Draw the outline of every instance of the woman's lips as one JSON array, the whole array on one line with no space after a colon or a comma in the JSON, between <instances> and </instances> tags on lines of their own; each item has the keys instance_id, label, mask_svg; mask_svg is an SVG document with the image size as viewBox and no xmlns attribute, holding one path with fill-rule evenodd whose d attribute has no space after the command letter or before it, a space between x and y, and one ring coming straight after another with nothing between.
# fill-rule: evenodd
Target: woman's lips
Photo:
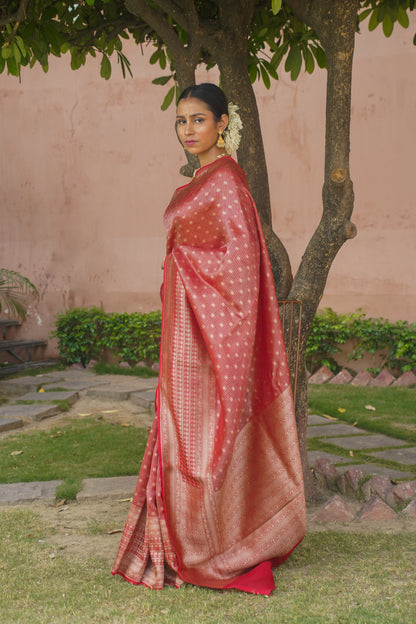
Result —
<instances>
[{"instance_id":1,"label":"woman's lips","mask_svg":"<svg viewBox=\"0 0 416 624\"><path fill-rule=\"evenodd\" d=\"M189 140L184 143L189 146L194 144L197 142L194 140Z\"/></svg>"}]
</instances>

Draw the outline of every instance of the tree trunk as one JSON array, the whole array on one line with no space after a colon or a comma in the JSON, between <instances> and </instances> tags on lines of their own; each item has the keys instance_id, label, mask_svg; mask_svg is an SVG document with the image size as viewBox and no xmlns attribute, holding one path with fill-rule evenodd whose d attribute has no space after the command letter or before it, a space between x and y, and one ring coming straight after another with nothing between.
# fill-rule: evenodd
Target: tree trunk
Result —
<instances>
[{"instance_id":1,"label":"tree trunk","mask_svg":"<svg viewBox=\"0 0 416 624\"><path fill-rule=\"evenodd\" d=\"M323 189L323 212L321 220L307 247L288 297L302 301L303 307L300 353L301 367L297 400L297 421L307 500L313 499L316 494L308 464L306 446L306 433L308 409L308 390L307 377L304 373L305 350L312 323L324 291L329 270L336 255L345 241L355 236L356 230L350 219L353 208L354 197L349 169L352 64L357 13L359 4L358 0L323 0L314 3L288 0L288 3L297 15L315 29L326 52L328 69L326 111L325 174Z\"/></svg>"},{"instance_id":2,"label":"tree trunk","mask_svg":"<svg viewBox=\"0 0 416 624\"><path fill-rule=\"evenodd\" d=\"M292 274L290 262L286 249L272 229L272 221L267 167L256 99L248 74L246 62L247 50L247 39L240 40L241 51L233 44L233 53L230 55L230 48L217 50L216 57L221 76L221 85L230 101L239 106L239 111L243 124L242 138L238 153L238 162L246 173L250 190L257 207L263 228L271 261L277 296L280 299L285 299L292 283Z\"/></svg>"}]
</instances>

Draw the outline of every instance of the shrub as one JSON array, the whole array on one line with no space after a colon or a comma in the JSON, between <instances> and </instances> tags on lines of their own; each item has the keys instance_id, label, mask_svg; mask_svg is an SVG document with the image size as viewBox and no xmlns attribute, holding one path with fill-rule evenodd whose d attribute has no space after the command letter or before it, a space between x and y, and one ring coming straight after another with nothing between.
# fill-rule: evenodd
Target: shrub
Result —
<instances>
[{"instance_id":1,"label":"shrub","mask_svg":"<svg viewBox=\"0 0 416 624\"><path fill-rule=\"evenodd\" d=\"M306 361L308 369L313 372L324 363L335 372L340 368L336 360L336 355L341 352L340 346L348 341L352 343L352 354L348 357L352 360L361 360L365 354L377 355L379 359L379 365L371 370L376 374L384 367L394 371L404 372L409 370L416 369L416 323L410 324L406 321L391 322L382 318L377 319L367 318L361 310L349 315L339 314L328 308L315 316L306 349Z\"/></svg>"},{"instance_id":2,"label":"shrub","mask_svg":"<svg viewBox=\"0 0 416 624\"><path fill-rule=\"evenodd\" d=\"M97 359L102 356L104 349L105 314L102 309L95 307L89 308L75 308L59 314L56 317L56 330L50 335L58 339L58 345L61 356L68 364L79 362L85 366L92 359Z\"/></svg>"},{"instance_id":3,"label":"shrub","mask_svg":"<svg viewBox=\"0 0 416 624\"><path fill-rule=\"evenodd\" d=\"M131 363L136 363L140 361L155 361L159 360L160 341L161 331L161 311L155 311L146 314L140 313L114 313L106 316L105 346L113 353L123 361Z\"/></svg>"},{"instance_id":4,"label":"shrub","mask_svg":"<svg viewBox=\"0 0 416 624\"><path fill-rule=\"evenodd\" d=\"M102 358L106 349L121 360L134 364L142 360L149 362L158 360L159 356L161 325L161 311L151 312L147 314L139 313L112 313L106 314L102 309L95 307L90 308L75 308L63 313L58 314L56 318L56 330L50 334L58 339L58 347L62 358L69 364L79 362L85 366L91 359L98 359Z\"/></svg>"}]
</instances>

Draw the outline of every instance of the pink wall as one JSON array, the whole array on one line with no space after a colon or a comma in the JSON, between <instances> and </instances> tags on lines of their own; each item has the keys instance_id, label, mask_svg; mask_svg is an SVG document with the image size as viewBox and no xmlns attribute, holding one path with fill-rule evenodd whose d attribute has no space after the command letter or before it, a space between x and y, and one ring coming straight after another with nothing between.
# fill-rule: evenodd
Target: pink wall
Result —
<instances>
[{"instance_id":1,"label":"pink wall","mask_svg":"<svg viewBox=\"0 0 416 624\"><path fill-rule=\"evenodd\" d=\"M110 81L101 80L97 63L90 59L86 67L74 72L69 69L69 58L52 59L48 75L38 68L23 72L21 83L13 77L0 76L0 141L1 265L27 274L41 290L41 301L30 307L30 318L24 329L25 335L46 337L53 326L53 315L72 306L102 305L106 311L146 311L159 307L159 289L164 251L163 213L174 188L184 182L177 171L184 160L173 129L174 110L159 111L166 88L152 85L150 81L161 73L132 45L127 53L132 62L134 78L123 80L116 63ZM351 170L355 188L356 204L353 220L358 225L358 236L343 247L333 265L322 305L347 313L361 306L369 315L414 321L416 308L416 224L414 170L414 139L416 132L416 49L412 44L414 29L397 29L388 40L379 32L369 34L363 27L363 34L357 37L353 90ZM311 76L303 74L295 84L285 75L269 90L256 86L269 168L275 229L286 244L295 269L320 217L323 170L325 73L319 70ZM206 70L200 70L199 81L206 79Z\"/></svg>"}]
</instances>

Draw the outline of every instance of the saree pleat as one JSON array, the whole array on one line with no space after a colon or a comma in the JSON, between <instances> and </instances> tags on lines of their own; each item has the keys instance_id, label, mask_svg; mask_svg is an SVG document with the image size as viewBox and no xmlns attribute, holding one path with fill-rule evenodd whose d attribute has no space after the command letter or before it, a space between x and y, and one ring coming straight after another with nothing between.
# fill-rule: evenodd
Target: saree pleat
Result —
<instances>
[{"instance_id":1,"label":"saree pleat","mask_svg":"<svg viewBox=\"0 0 416 624\"><path fill-rule=\"evenodd\" d=\"M231 158L226 157L200 169L191 183L177 190L165 214L165 224L168 232L164 276L161 347L157 415L151 431L136 490L113 571L133 582L160 589L165 584L180 585L182 581L214 588L235 588L268 595L274 586L271 566L283 562L303 537L305 528L305 503L293 405L285 349L269 259L259 219L242 170Z\"/></svg>"}]
</instances>

